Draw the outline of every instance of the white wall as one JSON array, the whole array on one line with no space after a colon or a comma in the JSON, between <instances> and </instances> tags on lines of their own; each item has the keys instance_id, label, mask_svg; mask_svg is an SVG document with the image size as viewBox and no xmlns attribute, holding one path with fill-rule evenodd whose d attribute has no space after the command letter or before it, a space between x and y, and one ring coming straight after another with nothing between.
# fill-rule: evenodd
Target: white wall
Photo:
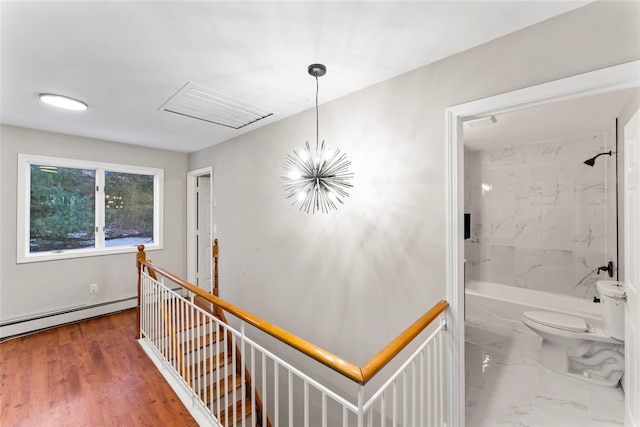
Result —
<instances>
[{"instance_id":1,"label":"white wall","mask_svg":"<svg viewBox=\"0 0 640 427\"><path fill-rule=\"evenodd\" d=\"M214 192L217 202L215 221L221 246L220 286L221 296L355 363L361 364L445 294L445 180L444 111L446 107L640 58L639 26L640 4L636 2L598 2L366 89L320 107L320 139L346 152L353 163L354 187L346 204L333 213L311 215L300 212L285 199L281 186L282 164L287 154L315 137L315 115L313 109L210 148L189 155L189 170L210 165L214 166ZM323 59L310 56L309 63ZM316 88L310 81L310 95Z\"/></svg>"},{"instance_id":2,"label":"white wall","mask_svg":"<svg viewBox=\"0 0 640 427\"><path fill-rule=\"evenodd\" d=\"M164 210L164 250L149 252L149 258L177 274L185 275L186 182L187 158L185 154L150 149L123 144L2 125L0 129L1 175L1 228L0 324L5 324L17 318L31 317L75 306L100 304L135 296L137 276L134 253L21 264L16 264L16 206L17 154L21 153L122 164L163 168L165 181ZM5 330L14 331L46 326L47 322L56 323L55 318L49 318L42 323L21 324ZM89 283L98 283L99 293L89 294ZM81 317L89 316L97 311L85 310L75 314ZM120 305L115 305L104 310L112 310Z\"/></svg>"}]
</instances>

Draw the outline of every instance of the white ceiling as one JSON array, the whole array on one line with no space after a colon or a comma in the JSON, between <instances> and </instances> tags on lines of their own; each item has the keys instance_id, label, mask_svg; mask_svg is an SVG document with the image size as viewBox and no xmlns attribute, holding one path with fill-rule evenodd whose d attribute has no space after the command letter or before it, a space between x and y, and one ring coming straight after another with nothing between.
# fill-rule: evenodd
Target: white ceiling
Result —
<instances>
[{"instance_id":1,"label":"white ceiling","mask_svg":"<svg viewBox=\"0 0 640 427\"><path fill-rule=\"evenodd\" d=\"M480 127L470 127L468 121L464 127L464 145L471 150L481 150L542 142L601 133L614 128L615 121L634 94L638 93L639 88L634 88L588 97L578 98L560 102L555 102L502 114L495 116L497 120L494 124Z\"/></svg>"},{"instance_id":2,"label":"white ceiling","mask_svg":"<svg viewBox=\"0 0 640 427\"><path fill-rule=\"evenodd\" d=\"M354 1L350 2L316 1L253 2L237 1L52 1L36 2L3 0L0 4L1 69L0 116L1 123L185 152L193 152L313 107L315 94L315 80L307 74L307 65L317 62L325 63L329 71L320 81L320 103L326 102L581 6L590 1ZM273 112L272 116L237 130L165 112L158 108L189 81ZM82 113L57 110L38 101L40 92L64 94L85 101L90 108Z\"/></svg>"}]
</instances>

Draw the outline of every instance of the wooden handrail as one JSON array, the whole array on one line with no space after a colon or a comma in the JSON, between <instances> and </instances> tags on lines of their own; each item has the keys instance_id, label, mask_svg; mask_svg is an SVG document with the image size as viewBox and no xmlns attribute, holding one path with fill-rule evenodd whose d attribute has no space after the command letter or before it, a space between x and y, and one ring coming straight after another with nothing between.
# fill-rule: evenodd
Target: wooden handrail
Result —
<instances>
[{"instance_id":1,"label":"wooden handrail","mask_svg":"<svg viewBox=\"0 0 640 427\"><path fill-rule=\"evenodd\" d=\"M139 272L145 265L150 271L154 271L218 307L232 314L240 319L339 373L360 384L364 385L372 378L415 338L420 333L450 305L442 299L377 354L361 367L350 362L248 312L194 285L138 256L137 260Z\"/></svg>"},{"instance_id":2,"label":"wooden handrail","mask_svg":"<svg viewBox=\"0 0 640 427\"><path fill-rule=\"evenodd\" d=\"M448 302L441 300L404 331L361 367L362 374L365 383L372 378L416 337L449 306Z\"/></svg>"}]
</instances>

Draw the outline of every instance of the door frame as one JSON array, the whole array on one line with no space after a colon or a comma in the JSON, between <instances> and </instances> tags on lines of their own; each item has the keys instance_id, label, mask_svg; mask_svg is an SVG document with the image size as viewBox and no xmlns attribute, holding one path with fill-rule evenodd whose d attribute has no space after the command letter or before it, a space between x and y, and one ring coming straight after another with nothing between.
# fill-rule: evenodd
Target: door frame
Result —
<instances>
[{"instance_id":1,"label":"door frame","mask_svg":"<svg viewBox=\"0 0 640 427\"><path fill-rule=\"evenodd\" d=\"M640 242L640 208L638 204L639 181L638 172L640 165L640 109L637 109L624 127L624 151L623 173L625 185L624 194L624 228L625 232L624 253L626 272L624 279L627 296L625 306L625 349L637 351L640 338L638 334L640 316L638 304L638 287L640 283L640 272L636 264ZM623 385L628 385L624 388L625 394L625 408L624 425L631 427L640 427L640 408L634 406L640 396L639 366L632 364L635 359L626 354L625 361L625 372ZM636 193L632 199L632 191ZM631 142L636 146L631 148ZM631 171L632 164L635 170Z\"/></svg>"},{"instance_id":2,"label":"door frame","mask_svg":"<svg viewBox=\"0 0 640 427\"><path fill-rule=\"evenodd\" d=\"M449 305L447 324L450 332L447 345L448 375L451 381L448 393L448 425L464 426L465 404L464 327L464 247L462 238L464 234L464 171L463 122L491 115L495 115L553 102L595 95L640 86L640 60L630 62L573 76L458 105L447 108L445 112L446 131L446 195L446 294Z\"/></svg>"},{"instance_id":3,"label":"door frame","mask_svg":"<svg viewBox=\"0 0 640 427\"><path fill-rule=\"evenodd\" d=\"M212 203L211 216L209 219L210 223L210 228L213 240L214 230L213 224L214 210L215 203L213 195L213 167L210 166L187 172L187 228L186 232L187 258L187 281L191 283L195 284L198 258L197 257L196 222L198 208L196 198L197 182L197 178L203 176L209 176L211 181L210 190L210 195Z\"/></svg>"}]
</instances>

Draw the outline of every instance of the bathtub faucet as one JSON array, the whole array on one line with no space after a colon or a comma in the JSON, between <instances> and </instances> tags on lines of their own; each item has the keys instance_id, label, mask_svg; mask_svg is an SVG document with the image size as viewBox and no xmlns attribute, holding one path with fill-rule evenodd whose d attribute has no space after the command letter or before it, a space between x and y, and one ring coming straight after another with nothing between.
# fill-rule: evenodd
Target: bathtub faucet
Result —
<instances>
[{"instance_id":1,"label":"bathtub faucet","mask_svg":"<svg viewBox=\"0 0 640 427\"><path fill-rule=\"evenodd\" d=\"M607 266L603 266L598 268L597 270L597 274L600 274L600 270L601 271L607 272L610 278L613 277L614 271L614 265L612 261L609 261Z\"/></svg>"}]
</instances>

